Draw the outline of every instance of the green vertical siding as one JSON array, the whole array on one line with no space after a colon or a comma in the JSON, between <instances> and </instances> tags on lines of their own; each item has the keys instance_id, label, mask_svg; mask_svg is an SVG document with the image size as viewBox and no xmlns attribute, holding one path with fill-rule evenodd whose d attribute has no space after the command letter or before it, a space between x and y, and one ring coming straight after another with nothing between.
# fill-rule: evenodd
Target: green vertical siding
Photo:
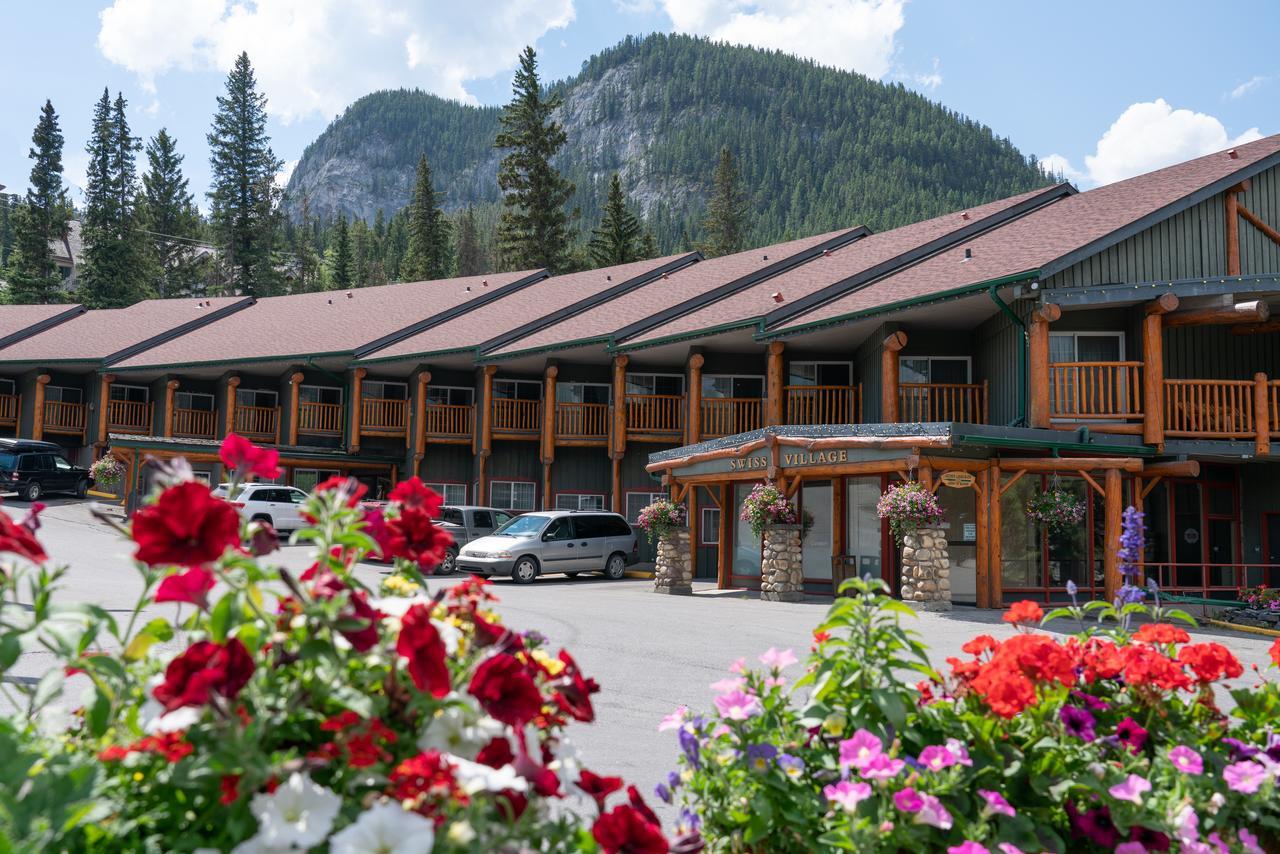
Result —
<instances>
[{"instance_id":1,"label":"green vertical siding","mask_svg":"<svg viewBox=\"0 0 1280 854\"><path fill-rule=\"evenodd\" d=\"M1020 364L1025 355L1025 342L1021 328L1001 311L977 327L973 332L974 350L974 375L989 381L989 423L1000 425L1012 424L1020 415L1020 401L1023 391L1020 387ZM1025 320L1029 315L1032 307L1030 300L1013 304L1012 308Z\"/></svg>"}]
</instances>

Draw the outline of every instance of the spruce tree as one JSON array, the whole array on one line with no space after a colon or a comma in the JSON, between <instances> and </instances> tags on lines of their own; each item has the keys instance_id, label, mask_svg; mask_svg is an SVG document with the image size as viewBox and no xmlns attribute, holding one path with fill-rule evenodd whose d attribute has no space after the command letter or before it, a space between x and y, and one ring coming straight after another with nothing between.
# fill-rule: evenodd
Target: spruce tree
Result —
<instances>
[{"instance_id":1,"label":"spruce tree","mask_svg":"<svg viewBox=\"0 0 1280 854\"><path fill-rule=\"evenodd\" d=\"M162 128L147 144L146 151L148 166L142 177L143 194L141 212L155 266L154 279L156 292L161 298L198 294L204 290L201 272L203 266L197 244L200 236L200 216L182 170L183 156L177 152L176 140Z\"/></svg>"},{"instance_id":2,"label":"spruce tree","mask_svg":"<svg viewBox=\"0 0 1280 854\"><path fill-rule=\"evenodd\" d=\"M0 272L4 269L8 262L9 256L12 250L14 238L10 210L12 206L11 197L7 194L0 192Z\"/></svg>"},{"instance_id":3,"label":"spruce tree","mask_svg":"<svg viewBox=\"0 0 1280 854\"><path fill-rule=\"evenodd\" d=\"M50 241L65 239L70 209L62 179L62 159L63 137L52 102L46 101L32 136L33 147L28 152L33 163L25 200L12 214L13 246L7 273L9 289L6 297L13 303L54 303L64 301L63 283L53 259Z\"/></svg>"},{"instance_id":4,"label":"spruce tree","mask_svg":"<svg viewBox=\"0 0 1280 854\"><path fill-rule=\"evenodd\" d=\"M332 288L344 290L352 287L354 282L354 261L349 229L345 216L340 213L334 229L329 260L330 281Z\"/></svg>"},{"instance_id":5,"label":"spruce tree","mask_svg":"<svg viewBox=\"0 0 1280 854\"><path fill-rule=\"evenodd\" d=\"M646 229L640 244L639 253L639 258L646 260L656 258L660 255L660 251L653 233L650 229Z\"/></svg>"},{"instance_id":6,"label":"spruce tree","mask_svg":"<svg viewBox=\"0 0 1280 854\"><path fill-rule=\"evenodd\" d=\"M500 116L502 128L495 140L495 148L508 152L500 162L498 177L504 208L498 231L499 246L504 267L510 269L543 267L557 273L569 264L571 214L565 209L576 188L550 162L568 138L563 127L552 119L552 112L562 103L558 95L543 95L537 72L536 53L527 46L521 55L513 86L513 97Z\"/></svg>"},{"instance_id":7,"label":"spruce tree","mask_svg":"<svg viewBox=\"0 0 1280 854\"><path fill-rule=\"evenodd\" d=\"M641 226L636 216L627 209L619 175L615 172L612 177L600 225L594 232L589 244L589 252L592 263L599 267L629 263L640 259L640 240Z\"/></svg>"},{"instance_id":8,"label":"spruce tree","mask_svg":"<svg viewBox=\"0 0 1280 854\"><path fill-rule=\"evenodd\" d=\"M247 53L241 53L227 79L225 96L219 96L211 130L207 137L211 152L212 185L209 194L214 232L235 289L247 295L262 296L277 292L280 285L273 263L273 252L278 228L280 194L273 181L283 164L272 151L266 129L266 96L258 93L254 74Z\"/></svg>"},{"instance_id":9,"label":"spruce tree","mask_svg":"<svg viewBox=\"0 0 1280 854\"><path fill-rule=\"evenodd\" d=\"M319 264L315 247L315 225L311 212L309 195L304 191L301 198L299 215L300 221L294 233L293 251L297 268L297 278L294 289L295 292L310 292L319 290L318 269Z\"/></svg>"},{"instance_id":10,"label":"spruce tree","mask_svg":"<svg viewBox=\"0 0 1280 854\"><path fill-rule=\"evenodd\" d=\"M486 272L485 257L478 238L473 208L469 206L459 215L456 232L457 236L456 246L457 276L479 275Z\"/></svg>"},{"instance_id":11,"label":"spruce tree","mask_svg":"<svg viewBox=\"0 0 1280 854\"><path fill-rule=\"evenodd\" d=\"M418 163L414 190L408 213L408 229L409 237L408 252L401 269L401 275L405 281L444 279L450 274L451 260L449 233L450 225L440 208L428 161L424 153Z\"/></svg>"},{"instance_id":12,"label":"spruce tree","mask_svg":"<svg viewBox=\"0 0 1280 854\"><path fill-rule=\"evenodd\" d=\"M748 211L746 197L739 185L739 173L730 148L723 146L713 176L713 184L703 225L705 238L701 248L706 256L713 257L735 253L746 248L748 225Z\"/></svg>"}]
</instances>

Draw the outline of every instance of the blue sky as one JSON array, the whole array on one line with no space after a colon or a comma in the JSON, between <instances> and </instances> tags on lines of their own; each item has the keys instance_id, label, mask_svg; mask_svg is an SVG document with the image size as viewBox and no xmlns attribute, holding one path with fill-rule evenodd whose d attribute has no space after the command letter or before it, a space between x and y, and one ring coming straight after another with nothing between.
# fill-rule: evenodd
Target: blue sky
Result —
<instances>
[{"instance_id":1,"label":"blue sky","mask_svg":"<svg viewBox=\"0 0 1280 854\"><path fill-rule=\"evenodd\" d=\"M571 76L588 56L630 34L675 30L785 50L911 87L1010 138L1022 151L1046 158L1083 187L1104 183L1280 130L1280 13L1266 2L1077 2L1067 5L991 0L478 0L463 4L428 0L50 0L0 5L0 181L12 193L27 185L29 136L41 103L51 97L66 133L66 175L74 184L83 180L89 114L104 85L129 99L134 132L147 138L164 126L176 137L200 203L209 178L205 132L233 55L248 49L270 103L272 140L278 156L292 162L347 103L376 88L415 87L478 103L501 104L508 97L511 67L522 44L535 43L546 79Z\"/></svg>"}]
</instances>

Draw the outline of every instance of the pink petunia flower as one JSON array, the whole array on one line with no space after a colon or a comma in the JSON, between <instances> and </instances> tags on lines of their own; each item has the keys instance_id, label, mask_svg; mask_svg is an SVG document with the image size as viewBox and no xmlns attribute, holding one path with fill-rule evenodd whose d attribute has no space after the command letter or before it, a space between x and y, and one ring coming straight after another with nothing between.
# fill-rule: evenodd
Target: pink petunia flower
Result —
<instances>
[{"instance_id":1,"label":"pink petunia flower","mask_svg":"<svg viewBox=\"0 0 1280 854\"><path fill-rule=\"evenodd\" d=\"M1262 765L1252 760L1243 760L1227 766L1223 771L1223 779L1231 790L1246 794L1255 794L1267 777L1266 771Z\"/></svg>"},{"instance_id":2,"label":"pink petunia flower","mask_svg":"<svg viewBox=\"0 0 1280 854\"><path fill-rule=\"evenodd\" d=\"M844 780L835 784L824 787L823 792L827 799L849 813L854 812L860 802L870 797L872 791L870 785L862 782L854 783Z\"/></svg>"},{"instance_id":3,"label":"pink petunia flower","mask_svg":"<svg viewBox=\"0 0 1280 854\"><path fill-rule=\"evenodd\" d=\"M678 707L673 711L662 718L657 728L659 732L672 730L680 728L687 717L688 713L688 707L683 705Z\"/></svg>"},{"instance_id":4,"label":"pink petunia flower","mask_svg":"<svg viewBox=\"0 0 1280 854\"><path fill-rule=\"evenodd\" d=\"M1204 769L1202 757L1193 749L1185 745L1179 745L1169 750L1168 757L1175 768L1183 773L1191 775L1200 775Z\"/></svg>"},{"instance_id":5,"label":"pink petunia flower","mask_svg":"<svg viewBox=\"0 0 1280 854\"><path fill-rule=\"evenodd\" d=\"M771 646L766 652L759 656L760 663L772 670L780 670L799 661L790 648L780 651Z\"/></svg>"},{"instance_id":6,"label":"pink petunia flower","mask_svg":"<svg viewBox=\"0 0 1280 854\"><path fill-rule=\"evenodd\" d=\"M1111 786L1109 790L1110 794L1117 799L1131 802L1135 804L1141 804L1143 794L1151 790L1151 784L1144 778L1136 774L1130 774L1124 782Z\"/></svg>"},{"instance_id":7,"label":"pink petunia flower","mask_svg":"<svg viewBox=\"0 0 1280 854\"><path fill-rule=\"evenodd\" d=\"M998 850L1003 854L1024 854L1021 849L1011 843L1003 842L998 846Z\"/></svg>"},{"instance_id":8,"label":"pink petunia flower","mask_svg":"<svg viewBox=\"0 0 1280 854\"><path fill-rule=\"evenodd\" d=\"M745 657L740 657L731 664L728 669L730 673L741 674L745 672Z\"/></svg>"},{"instance_id":9,"label":"pink petunia flower","mask_svg":"<svg viewBox=\"0 0 1280 854\"><path fill-rule=\"evenodd\" d=\"M973 763L969 755L966 745L958 739L953 738L949 738L946 743L947 748L955 758L958 764L967 767L972 767Z\"/></svg>"},{"instance_id":10,"label":"pink petunia flower","mask_svg":"<svg viewBox=\"0 0 1280 854\"><path fill-rule=\"evenodd\" d=\"M858 769L863 778L877 780L890 779L897 776L905 766L905 762L900 759L892 758L885 754L881 753L871 759Z\"/></svg>"},{"instance_id":11,"label":"pink petunia flower","mask_svg":"<svg viewBox=\"0 0 1280 854\"><path fill-rule=\"evenodd\" d=\"M1114 850L1116 854L1147 854L1147 847L1140 842L1136 841L1129 841L1118 844Z\"/></svg>"},{"instance_id":12,"label":"pink petunia flower","mask_svg":"<svg viewBox=\"0 0 1280 854\"><path fill-rule=\"evenodd\" d=\"M714 703L720 715L730 720L745 720L760 713L762 709L758 698L739 689L714 698Z\"/></svg>"},{"instance_id":13,"label":"pink petunia flower","mask_svg":"<svg viewBox=\"0 0 1280 854\"><path fill-rule=\"evenodd\" d=\"M957 759L946 746L938 745L929 745L920 752L918 760L926 769L936 772L957 764Z\"/></svg>"},{"instance_id":14,"label":"pink petunia flower","mask_svg":"<svg viewBox=\"0 0 1280 854\"><path fill-rule=\"evenodd\" d=\"M908 787L895 793L893 797L894 803L899 810L909 813L916 813L923 809L925 804L922 796L913 787Z\"/></svg>"},{"instance_id":15,"label":"pink petunia flower","mask_svg":"<svg viewBox=\"0 0 1280 854\"><path fill-rule=\"evenodd\" d=\"M1245 854L1264 854L1264 850L1260 845L1258 837L1246 829L1240 829L1237 834Z\"/></svg>"},{"instance_id":16,"label":"pink petunia flower","mask_svg":"<svg viewBox=\"0 0 1280 854\"><path fill-rule=\"evenodd\" d=\"M923 824L944 830L951 829L953 822L952 817L940 800L935 796L925 794L921 795L925 806L915 814L914 823Z\"/></svg>"},{"instance_id":17,"label":"pink petunia flower","mask_svg":"<svg viewBox=\"0 0 1280 854\"><path fill-rule=\"evenodd\" d=\"M841 741L839 745L839 752L840 764L845 767L851 767L860 770L870 761L883 752L883 744L880 738L865 729L858 729L851 738Z\"/></svg>"},{"instance_id":18,"label":"pink petunia flower","mask_svg":"<svg viewBox=\"0 0 1280 854\"><path fill-rule=\"evenodd\" d=\"M989 849L981 844L972 840L968 840L957 846L950 846L947 850L948 854L990 854Z\"/></svg>"},{"instance_id":19,"label":"pink petunia flower","mask_svg":"<svg viewBox=\"0 0 1280 854\"><path fill-rule=\"evenodd\" d=\"M740 677L727 677L711 684L709 687L714 692L723 694L740 690L745 684L745 680Z\"/></svg>"},{"instance_id":20,"label":"pink petunia flower","mask_svg":"<svg viewBox=\"0 0 1280 854\"><path fill-rule=\"evenodd\" d=\"M1016 815L1016 811L1000 793L995 791L979 789L978 793L985 803L984 813L990 815L998 814L1012 817Z\"/></svg>"}]
</instances>

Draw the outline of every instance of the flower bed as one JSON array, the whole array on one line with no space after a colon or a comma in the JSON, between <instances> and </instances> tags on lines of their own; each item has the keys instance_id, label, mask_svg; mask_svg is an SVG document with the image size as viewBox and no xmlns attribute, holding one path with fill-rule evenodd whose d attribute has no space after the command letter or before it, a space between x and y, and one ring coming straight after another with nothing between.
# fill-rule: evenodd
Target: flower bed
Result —
<instances>
[{"instance_id":1,"label":"flower bed","mask_svg":"<svg viewBox=\"0 0 1280 854\"><path fill-rule=\"evenodd\" d=\"M912 481L907 483L890 485L878 501L877 512L879 518L888 520L892 534L897 542L902 543L906 536L922 528L936 526L943 520L943 513L935 495L918 482Z\"/></svg>"},{"instance_id":2,"label":"flower bed","mask_svg":"<svg viewBox=\"0 0 1280 854\"><path fill-rule=\"evenodd\" d=\"M91 604L60 604L62 570L47 569L34 518L18 523L0 513L0 672L10 669L24 650L52 653L64 663L32 686L0 684L20 715L0 719L0 850L155 850L398 852L532 850L666 851L667 842L641 794L618 777L593 774L565 735L569 721L592 722L595 685L566 650L554 650L536 631L516 632L499 621L487 583L473 579L428 596L424 577L444 556L450 537L432 523L442 499L414 479L395 486L385 513L373 521L359 504L365 488L353 479L333 478L318 486L302 508L312 525L295 536L315 548L315 563L300 576L253 557L274 545L242 523L234 510L177 463L159 472L168 483L155 500L135 513L131 533L142 594L134 611L123 618ZM250 473L269 477L278 459L232 437L222 450L236 480ZM351 570L375 548L397 565L380 592L366 588ZM59 714L56 702L69 675L86 687L74 715ZM178 603L168 616L139 617L157 603ZM695 850L701 843L692 836L679 844Z\"/></svg>"},{"instance_id":3,"label":"flower bed","mask_svg":"<svg viewBox=\"0 0 1280 854\"><path fill-rule=\"evenodd\" d=\"M1138 604L1072 606L1046 616L1034 602L1019 602L1004 615L1020 632L1004 641L982 634L964 645L965 657L948 659L949 673L933 670L920 637L899 624L907 606L884 595L882 582L852 580L842 586L852 597L837 599L814 634L813 652L799 675L791 651L768 650L754 669L739 661L728 678L712 686L717 694L712 712L676 711L659 726L678 734L680 768L656 789L659 796L681 805L682 826L734 851L806 852L815 850L988 852L1111 851L1255 852L1280 850L1280 689L1265 676L1252 688L1239 685L1244 669L1228 650L1216 643L1191 643L1187 632L1163 620L1191 619L1182 613ZM1030 630L1043 619L1079 619L1075 636L1048 635ZM1217 693L1234 680L1232 715L1219 709ZM1156 620L1130 634L1121 622L1144 612ZM1280 640L1270 649L1274 667L1280 667ZM914 687L904 677L913 671L925 678ZM1092 616L1117 621L1102 629Z\"/></svg>"},{"instance_id":4,"label":"flower bed","mask_svg":"<svg viewBox=\"0 0 1280 854\"><path fill-rule=\"evenodd\" d=\"M677 504L669 500L663 499L649 504L641 510L637 518L637 524L645 530L650 543L654 542L662 537L687 524L687 508L682 504Z\"/></svg>"},{"instance_id":5,"label":"flower bed","mask_svg":"<svg viewBox=\"0 0 1280 854\"><path fill-rule=\"evenodd\" d=\"M796 524L799 520L795 503L788 499L775 484L767 482L755 485L743 503L740 513L740 519L749 523L751 529L756 537L760 537L767 526L777 524Z\"/></svg>"}]
</instances>

